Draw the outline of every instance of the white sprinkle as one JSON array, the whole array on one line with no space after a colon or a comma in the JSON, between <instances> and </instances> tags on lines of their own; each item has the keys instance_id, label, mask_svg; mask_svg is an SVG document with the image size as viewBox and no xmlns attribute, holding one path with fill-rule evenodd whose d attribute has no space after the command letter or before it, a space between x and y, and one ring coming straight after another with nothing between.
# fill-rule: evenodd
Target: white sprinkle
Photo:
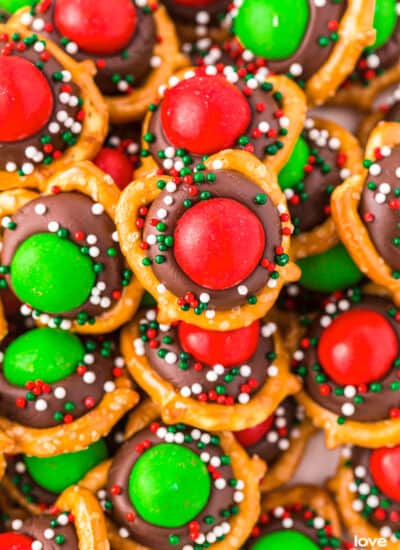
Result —
<instances>
[{"instance_id":1,"label":"white sprinkle","mask_svg":"<svg viewBox=\"0 0 400 550\"><path fill-rule=\"evenodd\" d=\"M103 205L99 203L95 203L94 205L93 203L91 210L94 215L101 215L104 211L104 207Z\"/></svg>"},{"instance_id":2,"label":"white sprinkle","mask_svg":"<svg viewBox=\"0 0 400 550\"><path fill-rule=\"evenodd\" d=\"M40 203L36 205L34 210L37 215L42 215L46 213L47 209L45 205L41 203Z\"/></svg>"},{"instance_id":3,"label":"white sprinkle","mask_svg":"<svg viewBox=\"0 0 400 550\"><path fill-rule=\"evenodd\" d=\"M96 377L95 373L91 371L88 371L84 373L83 378L84 383L88 384L92 384L95 382L96 378Z\"/></svg>"},{"instance_id":4,"label":"white sprinkle","mask_svg":"<svg viewBox=\"0 0 400 550\"><path fill-rule=\"evenodd\" d=\"M57 232L58 231L60 227L57 221L52 221L48 223L48 230L53 233Z\"/></svg>"},{"instance_id":5,"label":"white sprinkle","mask_svg":"<svg viewBox=\"0 0 400 550\"><path fill-rule=\"evenodd\" d=\"M345 416L351 416L354 414L355 410L355 408L353 404L351 403L345 403L341 408L342 414Z\"/></svg>"}]
</instances>

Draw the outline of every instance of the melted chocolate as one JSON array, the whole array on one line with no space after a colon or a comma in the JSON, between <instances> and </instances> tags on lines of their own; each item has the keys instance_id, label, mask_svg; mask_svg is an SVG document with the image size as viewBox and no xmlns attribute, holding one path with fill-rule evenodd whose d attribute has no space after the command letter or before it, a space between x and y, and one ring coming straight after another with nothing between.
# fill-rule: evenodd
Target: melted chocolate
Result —
<instances>
[{"instance_id":1,"label":"melted chocolate","mask_svg":"<svg viewBox=\"0 0 400 550\"><path fill-rule=\"evenodd\" d=\"M175 0L164 0L163 4L164 4L173 20L181 23L192 24L210 24L215 26L220 23L229 4L229 0L214 0L211 4L206 2L203 6L199 5L193 6L178 2Z\"/></svg>"},{"instance_id":2,"label":"melted chocolate","mask_svg":"<svg viewBox=\"0 0 400 550\"><path fill-rule=\"evenodd\" d=\"M371 166L362 191L359 207L359 211L369 235L378 253L393 271L400 271L400 229L399 225L400 191L400 172L396 174L400 161L400 146L396 146L391 151L390 155L377 161ZM375 171L379 172L376 176Z\"/></svg>"}]
</instances>

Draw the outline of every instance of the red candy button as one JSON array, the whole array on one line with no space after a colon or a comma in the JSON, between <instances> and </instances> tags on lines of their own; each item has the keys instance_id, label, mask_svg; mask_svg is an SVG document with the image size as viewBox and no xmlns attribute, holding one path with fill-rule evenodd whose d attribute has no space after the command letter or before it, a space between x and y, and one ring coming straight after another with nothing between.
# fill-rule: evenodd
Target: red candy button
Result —
<instances>
[{"instance_id":1,"label":"red candy button","mask_svg":"<svg viewBox=\"0 0 400 550\"><path fill-rule=\"evenodd\" d=\"M233 433L235 437L244 448L249 447L255 444L262 439L265 435L270 429L272 425L274 419L274 415L272 415L263 422L254 427L239 431Z\"/></svg>"},{"instance_id":2,"label":"red candy button","mask_svg":"<svg viewBox=\"0 0 400 550\"><path fill-rule=\"evenodd\" d=\"M174 234L174 251L176 260L181 268L189 278L199 285L209 289L220 290L229 288L238 284L251 274L261 259L265 244L265 237L263 227L257 216L247 208L235 200L224 198L217 198L200 202L188 209L178 221Z\"/></svg>"},{"instance_id":3,"label":"red candy button","mask_svg":"<svg viewBox=\"0 0 400 550\"><path fill-rule=\"evenodd\" d=\"M3 550L31 550L33 541L33 539L29 537L22 534L10 532L5 532L7 533L0 534L0 548Z\"/></svg>"},{"instance_id":4,"label":"red candy button","mask_svg":"<svg viewBox=\"0 0 400 550\"><path fill-rule=\"evenodd\" d=\"M250 122L251 112L248 102L240 90L221 76L196 76L181 82L166 92L161 105L161 120L163 129L170 142L176 147L186 149L190 152L201 155L214 153L233 146L238 138L246 132Z\"/></svg>"},{"instance_id":5,"label":"red candy button","mask_svg":"<svg viewBox=\"0 0 400 550\"><path fill-rule=\"evenodd\" d=\"M93 161L99 168L112 177L114 181L121 190L125 188L133 179L133 167L129 160L120 150L112 148L104 147Z\"/></svg>"},{"instance_id":6,"label":"red candy button","mask_svg":"<svg viewBox=\"0 0 400 550\"><path fill-rule=\"evenodd\" d=\"M392 327L382 314L370 310L351 310L339 316L322 333L318 347L318 355L323 368L330 377L336 382L343 385L367 384L378 380L385 375L390 368L398 353L398 343L396 335Z\"/></svg>"},{"instance_id":7,"label":"red candy button","mask_svg":"<svg viewBox=\"0 0 400 550\"><path fill-rule=\"evenodd\" d=\"M392 448L381 448L372 451L370 457L370 470L375 483L384 494L393 500L400 501L400 445Z\"/></svg>"},{"instance_id":8,"label":"red candy button","mask_svg":"<svg viewBox=\"0 0 400 550\"><path fill-rule=\"evenodd\" d=\"M50 85L43 73L30 62L25 59L14 56L0 56L0 142L11 142L24 139L34 134L44 127L51 115L54 101Z\"/></svg>"},{"instance_id":9,"label":"red candy button","mask_svg":"<svg viewBox=\"0 0 400 550\"><path fill-rule=\"evenodd\" d=\"M253 356L257 348L259 340L259 321L255 321L250 326L236 330L227 331L225 332L206 330L184 322L180 323L178 329L178 336L183 349L199 361L209 365L222 364L227 367L240 364L245 362Z\"/></svg>"},{"instance_id":10,"label":"red candy button","mask_svg":"<svg viewBox=\"0 0 400 550\"><path fill-rule=\"evenodd\" d=\"M55 24L62 35L77 43L81 49L92 54L113 54L123 49L129 42L133 35L136 28L137 20L136 10L132 0L57 0L55 11Z\"/></svg>"}]
</instances>

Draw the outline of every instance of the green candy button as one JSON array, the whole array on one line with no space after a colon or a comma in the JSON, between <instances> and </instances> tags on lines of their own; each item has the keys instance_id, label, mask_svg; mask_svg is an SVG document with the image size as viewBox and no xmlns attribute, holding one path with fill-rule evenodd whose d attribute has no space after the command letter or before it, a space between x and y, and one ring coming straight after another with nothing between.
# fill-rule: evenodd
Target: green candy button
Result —
<instances>
[{"instance_id":1,"label":"green candy button","mask_svg":"<svg viewBox=\"0 0 400 550\"><path fill-rule=\"evenodd\" d=\"M319 550L320 547L311 540L305 535L303 533L292 530L293 531L277 531L267 535L259 539L251 546L251 550L302 550Z\"/></svg>"},{"instance_id":2,"label":"green candy button","mask_svg":"<svg viewBox=\"0 0 400 550\"><path fill-rule=\"evenodd\" d=\"M12 384L23 387L29 381L41 380L50 384L58 381L72 374L83 357L85 352L84 348L80 340L76 335L58 329L40 328L30 331L17 338L7 348L4 355L3 372L7 381Z\"/></svg>"},{"instance_id":3,"label":"green candy button","mask_svg":"<svg viewBox=\"0 0 400 550\"><path fill-rule=\"evenodd\" d=\"M244 0L234 20L233 30L244 47L248 49L258 56L273 60L285 59L294 54L299 47L306 31L309 19L309 0Z\"/></svg>"},{"instance_id":4,"label":"green candy button","mask_svg":"<svg viewBox=\"0 0 400 550\"><path fill-rule=\"evenodd\" d=\"M27 6L31 3L30 2L29 0L0 0L0 8L8 12L13 13L22 7Z\"/></svg>"},{"instance_id":5,"label":"green candy button","mask_svg":"<svg viewBox=\"0 0 400 550\"><path fill-rule=\"evenodd\" d=\"M372 47L379 48L388 42L394 32L397 22L397 12L396 10L397 0L377 0L376 2L374 20L373 25L376 31L376 40Z\"/></svg>"},{"instance_id":6,"label":"green candy button","mask_svg":"<svg viewBox=\"0 0 400 550\"><path fill-rule=\"evenodd\" d=\"M34 481L43 488L53 493L59 494L65 489L81 480L86 473L108 457L108 453L106 445L102 438L82 451L67 453L51 457L41 458L24 456L24 460L29 474Z\"/></svg>"},{"instance_id":7,"label":"green candy button","mask_svg":"<svg viewBox=\"0 0 400 550\"><path fill-rule=\"evenodd\" d=\"M278 179L279 184L282 190L289 188L293 188L296 184L302 181L304 177L304 168L308 163L308 159L310 155L310 149L306 141L302 136L297 141L288 161L279 174Z\"/></svg>"},{"instance_id":8,"label":"green candy button","mask_svg":"<svg viewBox=\"0 0 400 550\"><path fill-rule=\"evenodd\" d=\"M136 461L129 478L129 496L134 507L140 516L146 521L157 526L169 528L178 528L193 520L206 504L210 494L211 487L210 476L205 465L198 456L188 448L175 444L160 444L151 448Z\"/></svg>"},{"instance_id":9,"label":"green candy button","mask_svg":"<svg viewBox=\"0 0 400 550\"><path fill-rule=\"evenodd\" d=\"M340 244L323 253L298 260L297 262L302 271L302 275L299 282L303 286L307 289L322 292L331 292L349 287L357 284L362 279L363 275L354 263L344 246Z\"/></svg>"},{"instance_id":10,"label":"green candy button","mask_svg":"<svg viewBox=\"0 0 400 550\"><path fill-rule=\"evenodd\" d=\"M95 274L92 261L89 257L83 255L78 247L74 243L50 233L39 233L28 238L17 248L11 263L11 280L14 291L21 300L36 309L53 314L62 313L80 306L85 303L95 282Z\"/></svg>"}]
</instances>

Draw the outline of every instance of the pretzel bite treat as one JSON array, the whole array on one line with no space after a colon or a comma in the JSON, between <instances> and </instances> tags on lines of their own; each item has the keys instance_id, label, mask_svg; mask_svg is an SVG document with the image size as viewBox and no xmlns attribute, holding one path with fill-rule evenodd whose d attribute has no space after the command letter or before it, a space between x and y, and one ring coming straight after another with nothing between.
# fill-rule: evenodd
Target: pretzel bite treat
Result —
<instances>
[{"instance_id":1,"label":"pretzel bite treat","mask_svg":"<svg viewBox=\"0 0 400 550\"><path fill-rule=\"evenodd\" d=\"M26 31L16 32L12 26L7 25L0 28L0 87L2 99L0 110L1 123L0 138L0 190L16 187L37 187L49 176L61 168L65 162L91 159L96 155L106 135L108 118L105 105L93 81L94 70L91 64L79 64L66 57L51 44Z\"/></svg>"},{"instance_id":2,"label":"pretzel bite treat","mask_svg":"<svg viewBox=\"0 0 400 550\"><path fill-rule=\"evenodd\" d=\"M288 252L292 228L283 195L272 173L251 154L241 151L226 151L196 165L193 171L184 169L179 177L155 176L138 179L123 191L117 210L117 223L122 249L138 279L157 300L159 307L158 321L167 323L178 319L206 328L217 330L229 330L243 327L263 316L272 307L284 282L298 278L299 272L289 259Z\"/></svg>"},{"instance_id":3,"label":"pretzel bite treat","mask_svg":"<svg viewBox=\"0 0 400 550\"><path fill-rule=\"evenodd\" d=\"M398 550L400 546L400 499L398 475L398 468L400 457L400 446L371 449L356 447L343 449L343 460L334 479L330 483L330 488L334 491L344 523L349 532L359 537L372 538L384 538L386 543L381 545L389 550Z\"/></svg>"},{"instance_id":4,"label":"pretzel bite treat","mask_svg":"<svg viewBox=\"0 0 400 550\"><path fill-rule=\"evenodd\" d=\"M139 399L124 371L124 361L120 356L114 339L94 337L80 337L70 332L42 327L23 333L6 346L2 355L2 369L0 375L0 426L16 442L17 452L37 456L50 456L60 453L81 450L108 433L126 411L132 408Z\"/></svg>"},{"instance_id":5,"label":"pretzel bite treat","mask_svg":"<svg viewBox=\"0 0 400 550\"><path fill-rule=\"evenodd\" d=\"M334 100L334 103L355 105L359 108L369 110L372 106L375 96L388 86L398 83L400 72L399 66L400 56L400 3L395 0L376 0L374 14L373 27L376 33L375 41L364 50L354 69L343 84Z\"/></svg>"},{"instance_id":6,"label":"pretzel bite treat","mask_svg":"<svg viewBox=\"0 0 400 550\"><path fill-rule=\"evenodd\" d=\"M0 197L0 213L4 230L1 261L4 280L23 303L22 314L33 317L40 323L86 333L110 332L129 319L135 311L141 296L141 289L126 265L119 246L114 219L115 206L119 196L119 192L113 181L90 163L81 163L68 168L47 181L42 194L33 199L31 192L19 193L5 192Z\"/></svg>"},{"instance_id":7,"label":"pretzel bite treat","mask_svg":"<svg viewBox=\"0 0 400 550\"><path fill-rule=\"evenodd\" d=\"M12 17L11 23L17 27L22 26L34 32L39 32L46 38L52 40L56 47L77 61L90 59L95 65L97 70L95 81L106 100L112 120L118 122L140 119L145 113L148 103L156 93L158 87L178 68L187 64L184 56L179 53L175 29L164 8L152 2L129 0L83 0L42 0L32 8L24 8Z\"/></svg>"},{"instance_id":8,"label":"pretzel bite treat","mask_svg":"<svg viewBox=\"0 0 400 550\"><path fill-rule=\"evenodd\" d=\"M148 310L122 331L121 347L131 375L161 409L161 415L166 422L181 421L204 429L219 430L238 430L247 428L265 420L286 396L299 390L298 381L289 373L287 356L275 324L267 321L255 321L247 327L224 332L208 330L183 322L171 325L159 324L156 320L156 310Z\"/></svg>"},{"instance_id":9,"label":"pretzel bite treat","mask_svg":"<svg viewBox=\"0 0 400 550\"><path fill-rule=\"evenodd\" d=\"M159 167L168 173L177 174L188 166L201 162L205 155L213 154L229 148L243 150L252 153L272 169L280 170L288 159L303 126L306 108L304 94L286 77L270 77L267 81L263 72L254 73L238 70L234 67L220 65L182 70L170 79L168 87L162 86L160 99L157 105L151 104L143 127L142 140L142 167L138 173L155 172Z\"/></svg>"},{"instance_id":10,"label":"pretzel bite treat","mask_svg":"<svg viewBox=\"0 0 400 550\"><path fill-rule=\"evenodd\" d=\"M304 387L298 398L315 425L325 430L328 448L343 443L352 443L364 446L375 447L400 442L400 426L398 418L399 404L399 329L397 308L386 298L364 294L358 288L344 293L337 292L325 301L324 309L312 321L300 342L300 348L293 354L294 370L303 380Z\"/></svg>"},{"instance_id":11,"label":"pretzel bite treat","mask_svg":"<svg viewBox=\"0 0 400 550\"><path fill-rule=\"evenodd\" d=\"M261 483L260 487L262 492L270 491L282 485L291 479L301 459L309 438L313 435L314 430L309 421L304 419L304 412L302 407L298 405L294 399L290 397L285 399L267 419L258 425L234 433L235 437L246 450L250 456L256 455L267 463L268 469L266 474Z\"/></svg>"},{"instance_id":12,"label":"pretzel bite treat","mask_svg":"<svg viewBox=\"0 0 400 550\"><path fill-rule=\"evenodd\" d=\"M307 118L303 132L297 141L294 149L288 161L279 174L278 181L288 201L288 206L294 226L294 234L292 248L293 255L298 258L322 253L338 243L338 239L333 221L330 215L330 197L333 190L351 175L363 174L362 152L356 139L342 127L335 123L327 120L315 118Z\"/></svg>"},{"instance_id":13,"label":"pretzel bite treat","mask_svg":"<svg viewBox=\"0 0 400 550\"><path fill-rule=\"evenodd\" d=\"M367 144L364 163L367 169L365 175L351 177L341 186L336 189L332 197L332 212L339 235L360 270L376 283L386 288L397 304L400 300L400 261L398 229L398 215L400 187L397 183L399 174L397 158L400 163L400 125L396 123L382 122L372 133Z\"/></svg>"},{"instance_id":14,"label":"pretzel bite treat","mask_svg":"<svg viewBox=\"0 0 400 550\"><path fill-rule=\"evenodd\" d=\"M312 0L279 1L275 0L235 0L232 4L229 16L235 38L224 47L239 64L256 63L264 63L274 73L287 74L305 88L310 104L317 105L324 103L336 90L353 69L357 59L364 48L373 42L375 33L372 27L374 1L370 0L355 1L329 0L324 1Z\"/></svg>"},{"instance_id":15,"label":"pretzel bite treat","mask_svg":"<svg viewBox=\"0 0 400 550\"><path fill-rule=\"evenodd\" d=\"M56 504L51 509L48 515L39 515L24 519L14 519L6 521L0 532L0 547L4 550L109 550L105 520L103 513L95 498L88 490L73 486L62 493Z\"/></svg>"},{"instance_id":16,"label":"pretzel bite treat","mask_svg":"<svg viewBox=\"0 0 400 550\"><path fill-rule=\"evenodd\" d=\"M172 547L187 550L197 548L214 548L220 550L232 550L241 546L249 535L259 513L259 480L264 473L265 466L256 458L250 459L228 431L221 434L204 432L181 424L167 426L156 420L132 435L119 450L112 461L105 463L85 479L85 484L95 492L110 520L108 524L108 534L112 547L129 550L139 548L168 550Z\"/></svg>"},{"instance_id":17,"label":"pretzel bite treat","mask_svg":"<svg viewBox=\"0 0 400 550\"><path fill-rule=\"evenodd\" d=\"M252 535L244 545L243 550L281 550L285 549L308 550L331 550L335 549L342 550L353 549L352 545L341 540L341 530L338 515L333 501L327 492L315 486L298 486L282 491L278 491L265 496L262 502L260 519L253 529Z\"/></svg>"}]
</instances>

